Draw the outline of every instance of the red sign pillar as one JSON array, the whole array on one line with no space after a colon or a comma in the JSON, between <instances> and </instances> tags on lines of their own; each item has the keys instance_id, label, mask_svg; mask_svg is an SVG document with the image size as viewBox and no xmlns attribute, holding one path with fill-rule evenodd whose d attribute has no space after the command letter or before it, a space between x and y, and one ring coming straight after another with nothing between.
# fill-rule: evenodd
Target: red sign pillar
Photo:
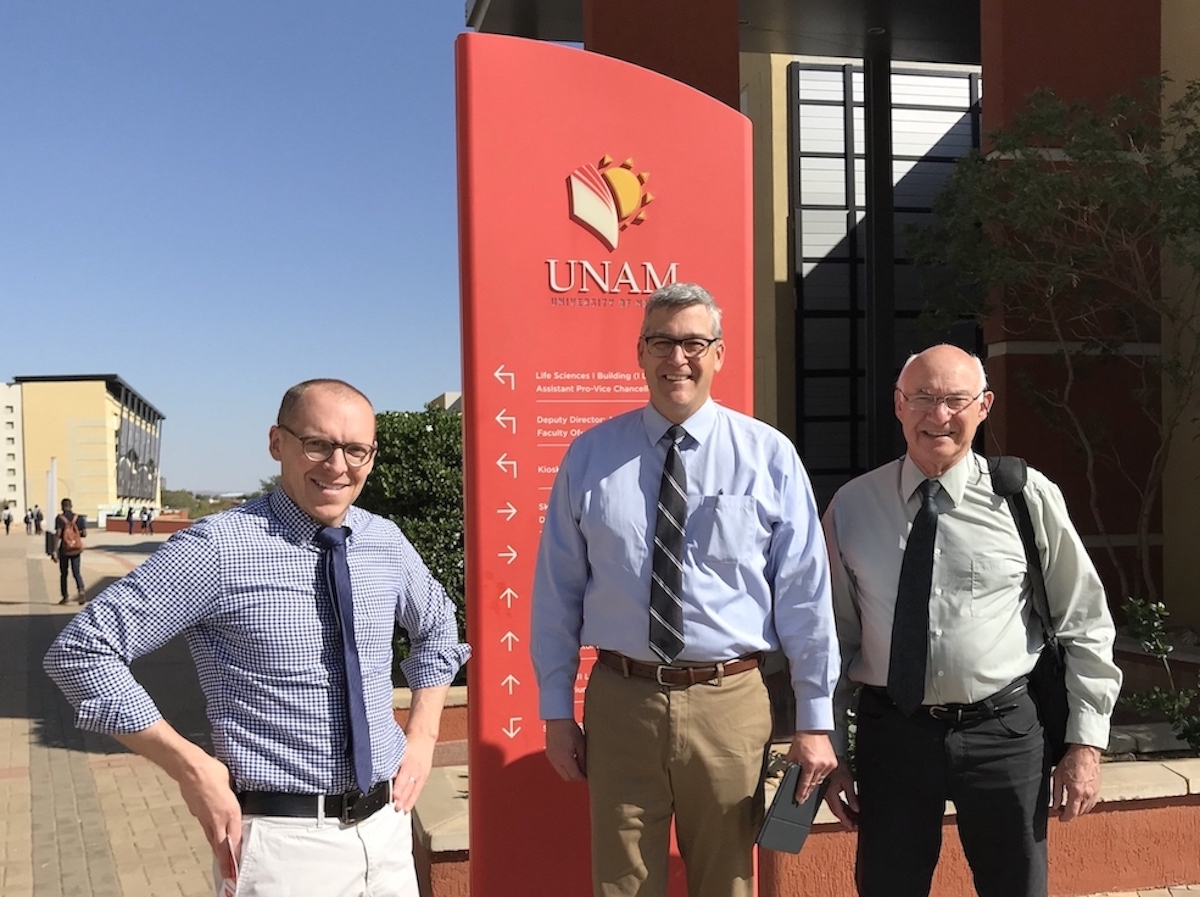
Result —
<instances>
[{"instance_id":1,"label":"red sign pillar","mask_svg":"<svg viewBox=\"0 0 1200 897\"><path fill-rule=\"evenodd\" d=\"M593 424L645 404L648 394L635 355L645 298L658 286L675 281L699 281L722 306L727 361L712 390L715 400L748 413L752 407L751 138L749 121L719 101L660 75L598 54L546 43L467 33L457 41L459 165L463 337L468 629L474 652L469 668L471 871L473 893L492 897L589 894L589 841L585 786L563 784L544 757L544 733L529 653L529 605L535 558L546 503L562 456L571 439ZM580 702L589 664L585 661L576 690Z\"/></svg>"}]
</instances>

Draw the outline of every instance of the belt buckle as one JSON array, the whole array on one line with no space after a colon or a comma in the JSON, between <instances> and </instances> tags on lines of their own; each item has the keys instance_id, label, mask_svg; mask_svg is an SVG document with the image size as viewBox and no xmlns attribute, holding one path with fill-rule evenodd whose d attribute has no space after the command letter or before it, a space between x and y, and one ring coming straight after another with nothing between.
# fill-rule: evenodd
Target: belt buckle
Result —
<instances>
[{"instance_id":1,"label":"belt buckle","mask_svg":"<svg viewBox=\"0 0 1200 897\"><path fill-rule=\"evenodd\" d=\"M664 681L662 677L664 671L676 672L681 668L679 668L668 665L660 664L655 666L655 680L660 686L667 687L672 687L672 684Z\"/></svg>"},{"instance_id":2,"label":"belt buckle","mask_svg":"<svg viewBox=\"0 0 1200 897\"><path fill-rule=\"evenodd\" d=\"M342 805L339 818L342 823L348 825L357 823L358 819L354 815L358 807L360 800L365 795L359 789L355 788L342 795Z\"/></svg>"}]
</instances>

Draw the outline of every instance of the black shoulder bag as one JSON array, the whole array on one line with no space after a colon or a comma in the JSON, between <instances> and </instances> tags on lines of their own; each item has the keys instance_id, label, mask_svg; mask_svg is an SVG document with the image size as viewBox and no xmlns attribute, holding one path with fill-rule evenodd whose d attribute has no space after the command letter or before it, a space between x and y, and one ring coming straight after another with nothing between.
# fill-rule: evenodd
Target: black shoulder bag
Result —
<instances>
[{"instance_id":1,"label":"black shoulder bag","mask_svg":"<svg viewBox=\"0 0 1200 897\"><path fill-rule=\"evenodd\" d=\"M1052 765L1057 765L1065 753L1067 722L1069 713L1065 680L1065 652L1056 635L1050 613L1044 576L1029 510L1023 491L1027 478L1027 466L1024 459L1014 456L996 456L988 459L994 494L1004 497L1014 517L1022 541L1032 588L1033 610L1040 623L1044 645L1038 660L1029 677L1029 688L1038 708Z\"/></svg>"}]
</instances>

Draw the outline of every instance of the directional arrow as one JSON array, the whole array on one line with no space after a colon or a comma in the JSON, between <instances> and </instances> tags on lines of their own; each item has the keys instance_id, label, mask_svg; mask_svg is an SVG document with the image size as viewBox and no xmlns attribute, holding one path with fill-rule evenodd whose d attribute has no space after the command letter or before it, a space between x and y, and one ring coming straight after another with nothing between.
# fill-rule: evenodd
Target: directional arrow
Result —
<instances>
[{"instance_id":1,"label":"directional arrow","mask_svg":"<svg viewBox=\"0 0 1200 897\"><path fill-rule=\"evenodd\" d=\"M509 429L510 423L512 432L515 435L517 431L517 420L515 416L509 415L506 416L507 409L501 409L494 419L499 423L502 428Z\"/></svg>"},{"instance_id":2,"label":"directional arrow","mask_svg":"<svg viewBox=\"0 0 1200 897\"><path fill-rule=\"evenodd\" d=\"M515 591L510 588L506 588L499 596L499 600L505 600L507 608L511 609L512 601L514 598L518 598L519 596Z\"/></svg>"},{"instance_id":3,"label":"directional arrow","mask_svg":"<svg viewBox=\"0 0 1200 897\"><path fill-rule=\"evenodd\" d=\"M520 683L513 675L509 674L501 683L502 687L506 687L510 696L513 694L514 686L518 686Z\"/></svg>"},{"instance_id":4,"label":"directional arrow","mask_svg":"<svg viewBox=\"0 0 1200 897\"><path fill-rule=\"evenodd\" d=\"M507 453L503 453L496 461L497 466L503 471L507 473L511 473L514 479L517 478L517 461L507 459Z\"/></svg>"},{"instance_id":5,"label":"directional arrow","mask_svg":"<svg viewBox=\"0 0 1200 897\"><path fill-rule=\"evenodd\" d=\"M513 646L514 642L519 642L520 640L513 632L509 631L499 639L506 644L509 652L513 651Z\"/></svg>"},{"instance_id":6,"label":"directional arrow","mask_svg":"<svg viewBox=\"0 0 1200 897\"><path fill-rule=\"evenodd\" d=\"M508 728L503 728L502 731L511 739L515 737L521 730L521 727L515 724L523 719L518 716L516 717L510 717Z\"/></svg>"},{"instance_id":7,"label":"directional arrow","mask_svg":"<svg viewBox=\"0 0 1200 897\"><path fill-rule=\"evenodd\" d=\"M507 380L510 390L515 390L515 374L511 372L505 372L503 364L498 367L494 373L494 377L503 384Z\"/></svg>"},{"instance_id":8,"label":"directional arrow","mask_svg":"<svg viewBox=\"0 0 1200 897\"><path fill-rule=\"evenodd\" d=\"M498 557L503 558L507 558L507 564L510 565L514 562L518 555L515 549L510 545L507 546L507 551L498 553Z\"/></svg>"},{"instance_id":9,"label":"directional arrow","mask_svg":"<svg viewBox=\"0 0 1200 897\"><path fill-rule=\"evenodd\" d=\"M497 509L496 513L507 515L507 521L511 521L517 512L517 508L510 502L506 502L506 507Z\"/></svg>"}]
</instances>

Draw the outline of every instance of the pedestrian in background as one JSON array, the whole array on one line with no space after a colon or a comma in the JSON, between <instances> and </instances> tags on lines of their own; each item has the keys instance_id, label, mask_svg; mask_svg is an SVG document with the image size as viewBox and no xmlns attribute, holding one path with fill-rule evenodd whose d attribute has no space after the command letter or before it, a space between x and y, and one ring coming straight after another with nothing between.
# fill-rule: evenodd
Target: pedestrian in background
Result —
<instances>
[{"instance_id":1,"label":"pedestrian in background","mask_svg":"<svg viewBox=\"0 0 1200 897\"><path fill-rule=\"evenodd\" d=\"M68 568L77 587L78 602L82 604L86 599L86 591L80 568L83 548L83 540L86 536L86 522L72 511L72 499L64 498L61 503L62 512L56 517L54 537L50 557L58 562L60 567L60 604L68 604Z\"/></svg>"},{"instance_id":2,"label":"pedestrian in background","mask_svg":"<svg viewBox=\"0 0 1200 897\"><path fill-rule=\"evenodd\" d=\"M11 510L8 506L5 506L2 516L6 536L9 536L11 525L13 521L13 514Z\"/></svg>"},{"instance_id":3,"label":"pedestrian in background","mask_svg":"<svg viewBox=\"0 0 1200 897\"><path fill-rule=\"evenodd\" d=\"M128 529L128 533L131 537L134 532L134 510L132 505L130 505L127 510L126 515L126 521Z\"/></svg>"}]
</instances>

